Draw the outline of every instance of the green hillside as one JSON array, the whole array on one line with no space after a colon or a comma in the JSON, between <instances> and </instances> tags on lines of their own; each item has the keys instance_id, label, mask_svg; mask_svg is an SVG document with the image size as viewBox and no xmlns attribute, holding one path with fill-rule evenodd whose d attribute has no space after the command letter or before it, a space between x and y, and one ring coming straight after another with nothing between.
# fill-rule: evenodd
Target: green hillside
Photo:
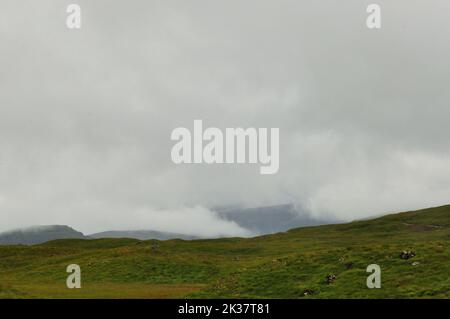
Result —
<instances>
[{"instance_id":1,"label":"green hillside","mask_svg":"<svg viewBox=\"0 0 450 319\"><path fill-rule=\"evenodd\" d=\"M199 297L292 298L450 298L450 206L434 208L397 214L366 221L359 221L346 224L302 228L283 233L248 239L237 238L187 241L178 240L162 241L141 241L129 239L59 240L35 246L0 246L0 298L160 298ZM66 289L66 266L73 263L82 266L82 289ZM374 263L380 265L382 272L382 289L367 289L366 284L366 266ZM416 252L416 256L407 260L399 258L403 250ZM333 273L337 278L331 283L325 283L325 277Z\"/></svg>"}]
</instances>

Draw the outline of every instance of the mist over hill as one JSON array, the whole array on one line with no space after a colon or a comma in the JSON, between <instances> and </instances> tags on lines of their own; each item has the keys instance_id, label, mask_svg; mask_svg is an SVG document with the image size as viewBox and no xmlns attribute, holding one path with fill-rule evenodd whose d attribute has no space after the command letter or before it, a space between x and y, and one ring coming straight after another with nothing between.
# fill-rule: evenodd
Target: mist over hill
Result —
<instances>
[{"instance_id":1,"label":"mist over hill","mask_svg":"<svg viewBox=\"0 0 450 319\"><path fill-rule=\"evenodd\" d=\"M197 239L199 237L189 235L167 232L156 231L150 230L130 230L128 231L108 231L91 234L90 233L89 238L97 239L98 238L132 238L142 240L156 239L159 240L180 239L187 240Z\"/></svg>"},{"instance_id":2,"label":"mist over hill","mask_svg":"<svg viewBox=\"0 0 450 319\"><path fill-rule=\"evenodd\" d=\"M252 208L245 208L219 209L218 214L219 218L236 223L239 226L251 232L254 236L279 232L286 231L293 228L327 224L331 222L314 218L304 212L300 212L291 204ZM90 238L133 238L142 240L155 239L161 240L178 239L190 240L206 237L178 233L150 230L118 230L114 231L107 231L96 233L89 235ZM215 236L212 238L223 237L225 236Z\"/></svg>"},{"instance_id":3,"label":"mist over hill","mask_svg":"<svg viewBox=\"0 0 450 319\"><path fill-rule=\"evenodd\" d=\"M47 226L36 226L0 233L0 245L15 245L17 244L28 245L38 244L57 239L69 239L73 238L86 239L111 238L130 238L142 240L147 240L151 239L164 240L176 239L191 240L206 237L187 234L155 230L151 228L142 230L109 230L86 235L68 226L60 225L49 225ZM233 222L244 229L254 236L286 231L293 228L326 224L332 222L323 220L316 219L304 212L299 211L291 204L252 208L242 208L222 209L217 212L220 219ZM210 238L225 237L223 236L216 236Z\"/></svg>"}]
</instances>

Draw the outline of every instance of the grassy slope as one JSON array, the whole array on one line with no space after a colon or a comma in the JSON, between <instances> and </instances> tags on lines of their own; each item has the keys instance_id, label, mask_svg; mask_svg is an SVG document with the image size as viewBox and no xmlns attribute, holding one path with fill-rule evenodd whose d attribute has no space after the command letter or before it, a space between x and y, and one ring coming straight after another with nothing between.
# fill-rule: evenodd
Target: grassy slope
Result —
<instances>
[{"instance_id":1,"label":"grassy slope","mask_svg":"<svg viewBox=\"0 0 450 319\"><path fill-rule=\"evenodd\" d=\"M386 216L368 221L361 221L344 224L294 229L289 232L249 239L232 238L227 239L187 241L175 240L160 242L125 239L73 240L59 240L31 247L17 246L0 246L0 298L83 298L87 297L108 298L250 297L289 298L407 298L411 297L438 298L450 297L450 206L435 208ZM80 264L82 271L82 289L69 290L65 286L66 275L65 268L70 263ZM382 267L382 288L369 290L366 286L366 266L374 262ZM408 260L399 259L399 253L403 250L415 250L418 256ZM329 285L324 282L325 276L330 273L337 274L337 279ZM305 297L303 293L304 289L314 289L314 295ZM353 268L347 269L347 263L353 263ZM412 262L420 262L414 267Z\"/></svg>"}]
</instances>

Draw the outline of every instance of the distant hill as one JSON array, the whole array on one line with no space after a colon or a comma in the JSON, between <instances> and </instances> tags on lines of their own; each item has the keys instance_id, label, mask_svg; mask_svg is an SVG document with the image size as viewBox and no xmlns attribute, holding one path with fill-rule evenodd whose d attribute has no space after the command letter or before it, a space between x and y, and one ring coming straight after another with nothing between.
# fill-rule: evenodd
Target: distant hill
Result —
<instances>
[{"instance_id":1,"label":"distant hill","mask_svg":"<svg viewBox=\"0 0 450 319\"><path fill-rule=\"evenodd\" d=\"M47 225L43 226L34 226L0 233L0 245L31 245L44 243L48 241L59 239L88 239L111 238L131 238L141 240L157 239L158 240L180 239L189 240L196 239L199 237L175 233L154 231L150 230L134 231L108 231L96 233L86 236L82 233L68 226L62 225Z\"/></svg>"},{"instance_id":2,"label":"distant hill","mask_svg":"<svg viewBox=\"0 0 450 319\"><path fill-rule=\"evenodd\" d=\"M286 231L293 228L328 224L331 222L311 217L308 213L298 210L291 204L285 204L287 205L282 205L262 207L255 208L241 209L234 208L229 210L224 210L219 212L220 217L226 220L233 221L240 226L260 235Z\"/></svg>"},{"instance_id":3,"label":"distant hill","mask_svg":"<svg viewBox=\"0 0 450 319\"><path fill-rule=\"evenodd\" d=\"M96 233L89 235L89 238L95 238L93 239L102 238L132 238L136 239L143 240L155 239L160 240L179 239L190 240L198 238L198 237L187 235L175 233L167 232L163 232L148 230L142 230L138 231L108 231Z\"/></svg>"},{"instance_id":4,"label":"distant hill","mask_svg":"<svg viewBox=\"0 0 450 319\"><path fill-rule=\"evenodd\" d=\"M46 226L35 226L27 228L14 230L0 233L0 245L18 245L16 244L30 245L43 243L51 240L62 239L83 239L88 238L82 234L84 233L79 232L68 226L60 225L50 225Z\"/></svg>"}]
</instances>

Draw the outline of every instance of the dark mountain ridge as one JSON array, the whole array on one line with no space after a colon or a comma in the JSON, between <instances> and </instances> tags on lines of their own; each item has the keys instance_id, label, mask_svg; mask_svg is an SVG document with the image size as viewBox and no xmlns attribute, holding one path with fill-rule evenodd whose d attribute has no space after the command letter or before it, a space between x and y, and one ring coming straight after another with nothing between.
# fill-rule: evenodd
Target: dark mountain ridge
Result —
<instances>
[{"instance_id":1,"label":"dark mountain ridge","mask_svg":"<svg viewBox=\"0 0 450 319\"><path fill-rule=\"evenodd\" d=\"M319 225L337 222L336 220L327 221L319 219L313 217L305 211L301 211L292 204L286 204L282 205L271 206L252 208L235 208L228 210L219 211L218 215L223 219L235 222L240 226L260 235L286 231L293 228Z\"/></svg>"}]
</instances>

